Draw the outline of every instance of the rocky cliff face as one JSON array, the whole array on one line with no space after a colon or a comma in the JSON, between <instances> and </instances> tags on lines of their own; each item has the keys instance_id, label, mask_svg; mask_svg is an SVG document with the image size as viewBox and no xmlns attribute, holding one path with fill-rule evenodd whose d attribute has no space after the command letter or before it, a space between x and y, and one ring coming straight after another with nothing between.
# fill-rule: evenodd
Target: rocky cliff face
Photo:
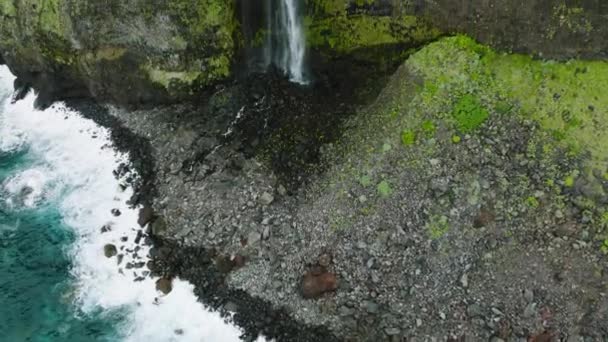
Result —
<instances>
[{"instance_id":1,"label":"rocky cliff face","mask_svg":"<svg viewBox=\"0 0 608 342\"><path fill-rule=\"evenodd\" d=\"M257 39L264 34L238 21L248 16L236 13L239 1L203 0L173 0L154 3L142 0L81 1L77 0L0 0L0 54L15 74L51 98L89 95L101 100L124 104L176 102L184 99L196 97L200 90L230 77L242 46L243 30ZM608 6L601 0L579 1L575 4L564 0L503 1L499 4L483 0L459 1L445 0L306 0L305 22L308 45L315 55L332 59L350 56L356 61L394 66L415 48L442 35L458 32L469 34L478 40L503 50L531 53L553 58L604 56L607 50L608 25L604 24Z\"/></svg>"},{"instance_id":2,"label":"rocky cliff face","mask_svg":"<svg viewBox=\"0 0 608 342\"><path fill-rule=\"evenodd\" d=\"M442 34L465 33L484 43L503 50L536 54L549 58L591 57L605 56L608 45L608 27L605 22L608 11L608 3L600 0L570 1L560 0L504 1L496 2L484 0L329 0L307 0L308 12L309 43L314 48L342 52L347 52L365 48L396 44L409 44L426 41Z\"/></svg>"},{"instance_id":3,"label":"rocky cliff face","mask_svg":"<svg viewBox=\"0 0 608 342\"><path fill-rule=\"evenodd\" d=\"M195 92L228 76L236 47L235 38L238 26L234 15L233 1L211 0L177 0L158 2L139 0L82 1L78 0L1 0L0 5L0 52L12 71L22 79L50 97L92 96L99 99L124 104L154 103L177 100L189 97Z\"/></svg>"}]
</instances>

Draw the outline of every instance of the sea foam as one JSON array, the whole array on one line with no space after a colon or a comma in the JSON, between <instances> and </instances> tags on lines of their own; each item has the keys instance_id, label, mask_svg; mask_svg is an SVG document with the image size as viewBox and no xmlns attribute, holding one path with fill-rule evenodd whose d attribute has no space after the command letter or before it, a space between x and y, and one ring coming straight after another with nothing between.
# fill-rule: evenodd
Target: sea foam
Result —
<instances>
[{"instance_id":1,"label":"sea foam","mask_svg":"<svg viewBox=\"0 0 608 342\"><path fill-rule=\"evenodd\" d=\"M138 208L131 208L126 204L132 193L132 189L120 190L120 180L115 179L113 172L121 162L128 162L128 155L113 150L108 130L83 117L61 104L56 104L44 111L34 110L35 94L29 94L22 100L13 104L9 101L14 79L6 67L0 66L0 151L12 151L26 147L36 160L31 167L10 179L2 187L14 196L21 195L25 205L34 206L41 201L52 201L59 207L65 224L76 232L77 241L67 252L72 257L74 282L73 304L78 305L84 314L101 311L124 318L119 329L122 341L239 341L240 330L222 319L218 314L207 310L195 297L192 284L178 279L174 281L172 292L164 297L155 290L155 279L147 277L142 281L134 282L134 277L143 274L146 268L136 270L123 268L129 262L148 262L148 247L142 247L137 253L140 258L134 261L126 250L135 248ZM102 248L107 244L114 244L125 257L119 266L116 257L106 259ZM101 234L100 227L108 224L112 230ZM121 214L116 217L110 213L117 208ZM127 242L120 241L126 236Z\"/></svg>"}]
</instances>

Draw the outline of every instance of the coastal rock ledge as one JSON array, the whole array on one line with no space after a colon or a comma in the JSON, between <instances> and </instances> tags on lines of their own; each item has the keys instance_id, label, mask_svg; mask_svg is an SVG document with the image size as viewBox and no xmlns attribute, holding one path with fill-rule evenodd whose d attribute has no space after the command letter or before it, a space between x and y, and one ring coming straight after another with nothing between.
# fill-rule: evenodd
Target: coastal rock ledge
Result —
<instances>
[{"instance_id":1,"label":"coastal rock ledge","mask_svg":"<svg viewBox=\"0 0 608 342\"><path fill-rule=\"evenodd\" d=\"M272 67L264 73L248 72L245 61L256 50L255 37L264 37L242 1L206 0L171 0L159 2L139 0L0 0L0 59L18 76L17 95L32 87L40 92L39 106L63 98L99 123L111 126L115 146L129 152L140 179L134 179L134 204L141 204L138 239L152 244L150 264L132 266L150 269L160 292L171 297L174 278L191 281L199 298L243 328L245 340L255 340L260 334L278 341L606 341L608 337L608 49L608 4L602 0L493 1L479 0L305 0L304 26L314 80L309 87L293 83ZM107 244L102 254L122 261L115 246Z\"/></svg>"}]
</instances>

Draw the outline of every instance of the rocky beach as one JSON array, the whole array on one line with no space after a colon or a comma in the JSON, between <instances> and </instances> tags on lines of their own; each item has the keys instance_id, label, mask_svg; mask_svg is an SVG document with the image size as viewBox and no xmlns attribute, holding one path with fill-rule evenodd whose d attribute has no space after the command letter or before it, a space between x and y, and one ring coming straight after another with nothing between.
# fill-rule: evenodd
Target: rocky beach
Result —
<instances>
[{"instance_id":1,"label":"rocky beach","mask_svg":"<svg viewBox=\"0 0 608 342\"><path fill-rule=\"evenodd\" d=\"M32 89L38 93L37 105L43 109L57 100L109 130L114 149L129 155L130 162L119 165L114 175L135 192L128 203L140 213L134 250L119 243L103 246L106 258L132 253L134 262L116 263L120 272L136 272L135 283L154 276L157 291L170 298L175 283L187 280L202 303L242 329L242 340L311 341L604 341L608 336L608 79L606 6L600 1L545 1L489 3L485 1L428 1L268 0L255 7L245 1L169 1L157 6L137 1L113 1L102 11L97 1L0 1L0 59L15 75L15 101ZM149 261L139 263L138 251L146 251ZM185 332L177 328L174 337L178 342Z\"/></svg>"}]
</instances>

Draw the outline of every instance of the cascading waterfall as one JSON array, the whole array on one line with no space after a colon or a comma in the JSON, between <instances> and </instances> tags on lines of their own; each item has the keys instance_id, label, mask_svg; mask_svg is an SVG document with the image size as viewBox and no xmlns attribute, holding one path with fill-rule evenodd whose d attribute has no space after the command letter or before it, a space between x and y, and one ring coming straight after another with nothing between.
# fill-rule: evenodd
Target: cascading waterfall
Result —
<instances>
[{"instance_id":1,"label":"cascading waterfall","mask_svg":"<svg viewBox=\"0 0 608 342\"><path fill-rule=\"evenodd\" d=\"M290 77L293 82L304 84L307 83L304 76L305 41L302 26L301 19L299 15L297 0L281 0L279 15L280 31L284 37L282 40L283 44L279 65Z\"/></svg>"},{"instance_id":2,"label":"cascading waterfall","mask_svg":"<svg viewBox=\"0 0 608 342\"><path fill-rule=\"evenodd\" d=\"M244 35L251 44L248 54L250 71L265 71L272 65L280 69L289 77L292 82L303 84L308 83L305 69L306 45L301 12L302 7L301 0L264 0L263 6L256 6L249 0L240 1L242 12Z\"/></svg>"}]
</instances>

